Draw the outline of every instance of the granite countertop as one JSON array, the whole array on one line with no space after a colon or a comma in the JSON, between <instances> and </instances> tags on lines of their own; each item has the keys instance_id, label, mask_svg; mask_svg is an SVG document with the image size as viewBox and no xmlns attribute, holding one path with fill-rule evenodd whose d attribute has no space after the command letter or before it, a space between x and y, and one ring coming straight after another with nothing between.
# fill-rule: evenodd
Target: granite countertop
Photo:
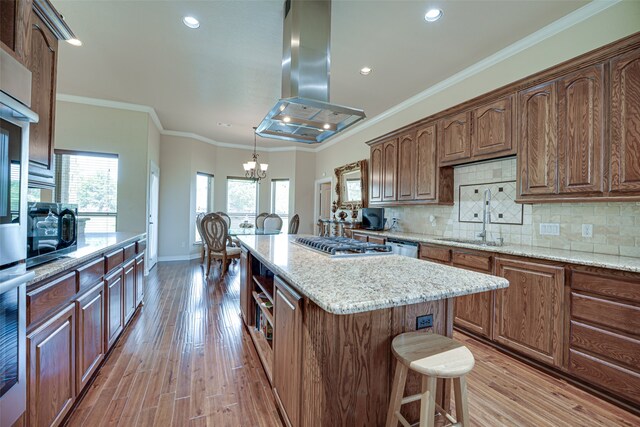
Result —
<instances>
[{"instance_id":1,"label":"granite countertop","mask_svg":"<svg viewBox=\"0 0 640 427\"><path fill-rule=\"evenodd\" d=\"M300 293L328 312L335 314L349 314L442 299L508 287L507 279L398 255L376 255L355 257L333 258L291 242L297 236L277 235L273 236L238 236L243 246L277 275L283 278Z\"/></svg>"},{"instance_id":2,"label":"granite countertop","mask_svg":"<svg viewBox=\"0 0 640 427\"><path fill-rule=\"evenodd\" d=\"M76 251L69 253L58 259L30 268L29 271L35 272L35 278L26 284L27 286L56 275L66 270L70 270L99 255L105 253L118 246L123 246L129 243L145 238L146 233L115 232L113 233L105 233L85 235L78 244Z\"/></svg>"},{"instance_id":3,"label":"granite countertop","mask_svg":"<svg viewBox=\"0 0 640 427\"><path fill-rule=\"evenodd\" d=\"M454 247L466 248L476 250L555 261L587 266L598 267L640 273L640 258L566 250L541 247L507 244L498 247L494 246L483 246L472 244L449 241L441 237L421 234L385 231L381 232L358 229L358 233L381 236L388 238L424 243L428 243Z\"/></svg>"}]
</instances>

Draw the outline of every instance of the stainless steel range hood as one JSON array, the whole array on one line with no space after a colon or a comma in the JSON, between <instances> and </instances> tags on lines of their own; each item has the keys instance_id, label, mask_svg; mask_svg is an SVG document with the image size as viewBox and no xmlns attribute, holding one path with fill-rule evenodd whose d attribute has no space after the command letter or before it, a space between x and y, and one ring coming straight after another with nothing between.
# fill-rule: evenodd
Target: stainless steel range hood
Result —
<instances>
[{"instance_id":1,"label":"stainless steel range hood","mask_svg":"<svg viewBox=\"0 0 640 427\"><path fill-rule=\"evenodd\" d=\"M287 0L285 4L282 92L282 97L268 113L258 127L256 133L262 137L308 143L319 143L342 131L364 118L366 114L361 110L329 103L331 4L330 0Z\"/></svg>"}]
</instances>

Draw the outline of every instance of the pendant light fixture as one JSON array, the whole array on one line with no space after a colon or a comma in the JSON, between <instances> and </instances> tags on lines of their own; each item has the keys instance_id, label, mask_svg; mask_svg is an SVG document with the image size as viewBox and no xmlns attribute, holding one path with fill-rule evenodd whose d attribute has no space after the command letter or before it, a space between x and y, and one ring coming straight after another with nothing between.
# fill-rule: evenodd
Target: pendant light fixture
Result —
<instances>
[{"instance_id":1,"label":"pendant light fixture","mask_svg":"<svg viewBox=\"0 0 640 427\"><path fill-rule=\"evenodd\" d=\"M254 127L254 150L252 156L252 160L247 162L242 165L245 171L245 177L253 180L257 182L266 177L266 173L268 168L268 164L264 163L260 164L258 161L257 146L257 140L256 127Z\"/></svg>"}]
</instances>

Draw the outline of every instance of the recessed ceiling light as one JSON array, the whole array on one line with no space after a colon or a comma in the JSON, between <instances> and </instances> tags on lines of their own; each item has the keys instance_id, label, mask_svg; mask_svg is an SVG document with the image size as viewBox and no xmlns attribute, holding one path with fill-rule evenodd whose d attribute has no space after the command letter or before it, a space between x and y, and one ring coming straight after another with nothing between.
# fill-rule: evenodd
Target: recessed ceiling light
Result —
<instances>
[{"instance_id":1,"label":"recessed ceiling light","mask_svg":"<svg viewBox=\"0 0 640 427\"><path fill-rule=\"evenodd\" d=\"M360 74L365 76L370 74L372 70L370 67L364 67L360 70Z\"/></svg>"},{"instance_id":2,"label":"recessed ceiling light","mask_svg":"<svg viewBox=\"0 0 640 427\"><path fill-rule=\"evenodd\" d=\"M288 123L291 121L291 118L287 116L286 115L283 119L283 122Z\"/></svg>"},{"instance_id":3,"label":"recessed ceiling light","mask_svg":"<svg viewBox=\"0 0 640 427\"><path fill-rule=\"evenodd\" d=\"M184 24L185 25L190 28L195 29L199 28L200 24L200 23L195 17L189 16L185 16L182 20Z\"/></svg>"},{"instance_id":4,"label":"recessed ceiling light","mask_svg":"<svg viewBox=\"0 0 640 427\"><path fill-rule=\"evenodd\" d=\"M325 123L323 126L324 129L326 130L330 129L331 125L329 123Z\"/></svg>"},{"instance_id":5,"label":"recessed ceiling light","mask_svg":"<svg viewBox=\"0 0 640 427\"><path fill-rule=\"evenodd\" d=\"M426 12L424 17L425 21L429 22L433 22L436 21L442 17L443 13L443 11L439 9L431 9Z\"/></svg>"},{"instance_id":6,"label":"recessed ceiling light","mask_svg":"<svg viewBox=\"0 0 640 427\"><path fill-rule=\"evenodd\" d=\"M70 44L77 47L82 46L82 41L76 38L72 38L72 39L65 40Z\"/></svg>"},{"instance_id":7,"label":"recessed ceiling light","mask_svg":"<svg viewBox=\"0 0 640 427\"><path fill-rule=\"evenodd\" d=\"M231 124L220 122L218 122L217 125L219 126L226 127L228 128L232 126Z\"/></svg>"}]
</instances>

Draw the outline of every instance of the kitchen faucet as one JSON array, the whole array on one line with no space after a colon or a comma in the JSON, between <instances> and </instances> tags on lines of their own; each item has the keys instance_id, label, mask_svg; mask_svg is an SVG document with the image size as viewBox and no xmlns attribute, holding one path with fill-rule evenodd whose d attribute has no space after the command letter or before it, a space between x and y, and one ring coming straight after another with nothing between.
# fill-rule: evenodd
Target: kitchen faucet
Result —
<instances>
[{"instance_id":1,"label":"kitchen faucet","mask_svg":"<svg viewBox=\"0 0 640 427\"><path fill-rule=\"evenodd\" d=\"M482 238L482 242L485 243L487 242L487 226L489 222L490 224L491 218L491 213L490 209L491 199L491 189L486 189L484 193L484 207L483 216L482 231L478 235L478 237Z\"/></svg>"}]
</instances>

